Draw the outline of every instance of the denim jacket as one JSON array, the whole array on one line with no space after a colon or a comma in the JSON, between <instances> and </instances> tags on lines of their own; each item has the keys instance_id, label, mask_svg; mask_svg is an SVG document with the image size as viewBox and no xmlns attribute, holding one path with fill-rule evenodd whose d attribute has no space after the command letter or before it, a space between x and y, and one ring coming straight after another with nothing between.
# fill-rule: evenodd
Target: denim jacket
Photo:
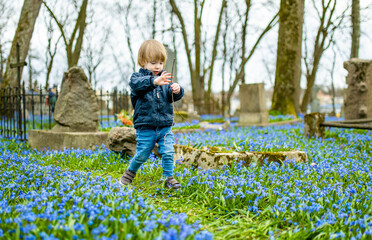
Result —
<instances>
[{"instance_id":1,"label":"denim jacket","mask_svg":"<svg viewBox=\"0 0 372 240\"><path fill-rule=\"evenodd\" d=\"M172 126L173 120L172 91L170 87L171 84L159 86L154 85L154 77L151 71L141 68L139 71L132 74L129 84L131 88L131 100L134 110L133 122L136 129L146 127L161 127ZM184 89L181 87L179 94L173 94L173 100L176 101L180 100L184 94Z\"/></svg>"}]
</instances>

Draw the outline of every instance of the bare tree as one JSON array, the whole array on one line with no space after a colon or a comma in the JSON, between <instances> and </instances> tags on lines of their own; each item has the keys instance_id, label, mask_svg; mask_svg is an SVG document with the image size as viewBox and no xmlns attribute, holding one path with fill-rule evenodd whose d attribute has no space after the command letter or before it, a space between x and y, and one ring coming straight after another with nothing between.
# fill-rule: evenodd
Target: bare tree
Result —
<instances>
[{"instance_id":1,"label":"bare tree","mask_svg":"<svg viewBox=\"0 0 372 240\"><path fill-rule=\"evenodd\" d=\"M201 22L205 1L206 0L194 0L194 37L192 45L189 45L189 40L185 22L184 18L179 9L175 1L176 0L169 0L172 10L175 14L180 22L183 40L184 42L190 75L192 88L192 92L194 105L198 112L201 113L205 110L203 109L204 101L204 76L201 75L202 71L201 54ZM194 45L194 63L193 61L191 49Z\"/></svg>"},{"instance_id":2,"label":"bare tree","mask_svg":"<svg viewBox=\"0 0 372 240\"><path fill-rule=\"evenodd\" d=\"M88 41L87 42L86 48L84 49L85 61L84 65L86 69L88 72L88 80L91 84L92 86L97 87L97 82L98 82L96 74L96 71L104 59L105 48L106 48L111 29L107 26L104 30L100 29L101 34L99 40L97 41L98 45L99 46L94 46L92 41ZM96 35L93 31L92 33L88 33L87 38L88 36L90 40L94 37L90 35Z\"/></svg>"},{"instance_id":3,"label":"bare tree","mask_svg":"<svg viewBox=\"0 0 372 240\"><path fill-rule=\"evenodd\" d=\"M152 39L155 39L156 34L156 30L157 14L157 0L153 0L153 13L152 28Z\"/></svg>"},{"instance_id":4,"label":"bare tree","mask_svg":"<svg viewBox=\"0 0 372 240\"><path fill-rule=\"evenodd\" d=\"M6 58L5 51L5 45L9 43L11 43L11 41L4 40L5 33L9 24L10 19L14 11L11 5L4 0L0 0L0 17L1 15L0 22L0 36L2 36L0 39L0 85L2 82L5 69L5 65L7 57Z\"/></svg>"},{"instance_id":5,"label":"bare tree","mask_svg":"<svg viewBox=\"0 0 372 240\"><path fill-rule=\"evenodd\" d=\"M250 50L248 55L247 56L243 55L241 55L240 63L238 68L236 69L235 70L235 76L233 81L231 84L227 94L227 100L229 107L231 104L231 98L239 81L243 80L242 79L245 74L245 67L248 62L251 58L255 52L258 46L265 35L277 24L278 20L278 13L273 16L273 17L267 25L262 31L259 36ZM246 23L245 21L246 17L244 17L244 20L242 24L242 28L246 27ZM242 40L246 41L246 38L242 39ZM243 53L243 48L242 51Z\"/></svg>"},{"instance_id":6,"label":"bare tree","mask_svg":"<svg viewBox=\"0 0 372 240\"><path fill-rule=\"evenodd\" d=\"M65 45L66 50L67 60L68 67L76 66L79 60L82 49L82 44L83 42L85 29L87 24L86 22L87 10L88 0L83 0L83 1L80 7L77 19L76 19L74 27L69 38L68 39L67 34L65 26L61 20L59 20L50 7L43 1L44 6L45 6L55 21L61 33L63 41ZM76 1L75 4L76 6Z\"/></svg>"},{"instance_id":7,"label":"bare tree","mask_svg":"<svg viewBox=\"0 0 372 240\"><path fill-rule=\"evenodd\" d=\"M225 86L224 88L225 82L225 73L228 56L227 53L228 49L227 46L227 34L229 30L230 21L229 20L228 16L227 11L225 11L224 18L225 22L224 23L224 28L222 36L223 41L222 50L223 59L222 64L222 83L221 102L221 106L222 104L221 110L222 116L225 116L225 110L226 106L225 97Z\"/></svg>"},{"instance_id":8,"label":"bare tree","mask_svg":"<svg viewBox=\"0 0 372 240\"><path fill-rule=\"evenodd\" d=\"M48 42L45 53L45 63L46 71L45 86L45 90L49 90L50 75L52 71L54 61L57 51L57 47L60 40L62 36L60 34L59 36L55 42L53 42L54 32L55 31L53 27L52 20L53 19L45 19L45 23L47 28L47 42Z\"/></svg>"},{"instance_id":9,"label":"bare tree","mask_svg":"<svg viewBox=\"0 0 372 240\"><path fill-rule=\"evenodd\" d=\"M17 41L20 45L20 61L24 62L27 56L28 51L34 28L37 17L38 17L42 2L42 0L24 0L24 1L18 24L15 35L13 39L12 46L7 61L6 68L3 81L1 85L3 87L10 85L11 86L17 86L17 69L11 69L10 66L11 63L15 63L17 61L16 50ZM21 73L22 75L23 68L21 68Z\"/></svg>"},{"instance_id":10,"label":"bare tree","mask_svg":"<svg viewBox=\"0 0 372 240\"><path fill-rule=\"evenodd\" d=\"M131 68L133 72L136 70L136 66L135 55L133 49L132 43L133 29L142 29L139 25L138 16L135 10L133 9L132 9L134 1L128 1L126 5L121 1L119 1L115 3L115 9L117 9L116 13L120 20L120 24L121 24L124 30L125 36L125 42L126 42L130 57L131 63ZM140 33L143 39L145 39L144 32L140 31L139 33ZM133 23L129 20L133 19ZM118 57L114 56L114 59Z\"/></svg>"},{"instance_id":11,"label":"bare tree","mask_svg":"<svg viewBox=\"0 0 372 240\"><path fill-rule=\"evenodd\" d=\"M313 51L310 58L308 52L307 41L305 41L305 54L304 61L306 69L306 73L305 74L307 82L307 87L301 102L301 112L306 113L313 85L314 85L321 58L323 54L330 46L333 41L335 31L342 23L345 17L345 13L347 8L343 11L341 15L337 16L335 14L337 4L337 0L327 0L322 2L320 9L317 7L315 0L312 0L313 7L315 8L319 21L319 25L315 39L314 44Z\"/></svg>"},{"instance_id":12,"label":"bare tree","mask_svg":"<svg viewBox=\"0 0 372 240\"><path fill-rule=\"evenodd\" d=\"M331 82L330 90L332 98L332 115L335 116L336 114L335 100L336 94L334 82L334 76L336 61L337 54L335 50L333 48L333 58L332 65L330 70Z\"/></svg>"},{"instance_id":13,"label":"bare tree","mask_svg":"<svg viewBox=\"0 0 372 240\"><path fill-rule=\"evenodd\" d=\"M219 15L219 17L216 29L215 36L213 44L212 54L212 58L210 62L209 72L208 87L206 97L206 108L208 109L208 113L211 113L211 89L213 76L214 64L216 59L217 53L217 47L220 34L220 31L223 14L227 4L226 0L223 0L221 4Z\"/></svg>"},{"instance_id":14,"label":"bare tree","mask_svg":"<svg viewBox=\"0 0 372 240\"><path fill-rule=\"evenodd\" d=\"M36 69L33 64L34 60L40 60L39 54L38 53L35 49L30 47L28 55L28 68L27 66L28 72L28 89L32 91L33 90L37 90L38 83L37 78L40 75L41 71ZM35 87L36 85L36 89Z\"/></svg>"}]
</instances>

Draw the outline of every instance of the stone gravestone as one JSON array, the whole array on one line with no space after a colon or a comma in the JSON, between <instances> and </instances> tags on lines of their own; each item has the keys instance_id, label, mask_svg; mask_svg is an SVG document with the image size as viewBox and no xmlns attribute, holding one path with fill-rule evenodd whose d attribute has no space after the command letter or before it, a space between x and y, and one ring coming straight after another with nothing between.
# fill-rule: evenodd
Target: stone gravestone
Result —
<instances>
[{"instance_id":1,"label":"stone gravestone","mask_svg":"<svg viewBox=\"0 0 372 240\"><path fill-rule=\"evenodd\" d=\"M51 131L60 132L94 132L98 131L99 121L99 108L97 102L97 98L83 71L80 67L72 67L69 71L64 74L61 90L56 103L54 117L56 124Z\"/></svg>"},{"instance_id":2,"label":"stone gravestone","mask_svg":"<svg viewBox=\"0 0 372 240\"><path fill-rule=\"evenodd\" d=\"M318 96L319 87L318 86L314 86L311 92L311 101L310 108L312 113L315 112L320 112L321 108L320 110L320 102Z\"/></svg>"},{"instance_id":3,"label":"stone gravestone","mask_svg":"<svg viewBox=\"0 0 372 240\"><path fill-rule=\"evenodd\" d=\"M108 132L98 132L99 118L97 99L95 94L89 83L87 78L82 68L78 67L72 67L64 74L62 84L61 90L56 103L54 116L56 123L52 130L29 130L29 145L40 150L49 149L61 150L69 148L94 149L106 142Z\"/></svg>"},{"instance_id":4,"label":"stone gravestone","mask_svg":"<svg viewBox=\"0 0 372 240\"><path fill-rule=\"evenodd\" d=\"M239 92L240 104L239 121L239 125L263 124L264 125L269 123L269 119L268 112L266 106L265 92L264 87L264 83L255 83L253 84L241 84Z\"/></svg>"},{"instance_id":5,"label":"stone gravestone","mask_svg":"<svg viewBox=\"0 0 372 240\"><path fill-rule=\"evenodd\" d=\"M348 61L344 62L344 67L348 72L346 79L347 87L344 94L344 114L346 120L366 118L372 118L372 60L363 60L354 58Z\"/></svg>"},{"instance_id":6,"label":"stone gravestone","mask_svg":"<svg viewBox=\"0 0 372 240\"><path fill-rule=\"evenodd\" d=\"M128 127L113 127L110 131L108 135L106 144L109 149L117 153L119 153L123 155L134 156L136 152L136 143L137 145L136 136L136 129ZM158 143L156 143L154 148L153 150L155 154L155 155L160 156L158 152Z\"/></svg>"}]
</instances>

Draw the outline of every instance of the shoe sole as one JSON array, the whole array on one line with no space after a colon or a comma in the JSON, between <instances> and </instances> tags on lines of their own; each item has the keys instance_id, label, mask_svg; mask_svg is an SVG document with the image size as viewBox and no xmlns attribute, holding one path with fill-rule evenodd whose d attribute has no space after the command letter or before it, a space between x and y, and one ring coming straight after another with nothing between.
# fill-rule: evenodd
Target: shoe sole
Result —
<instances>
[{"instance_id":1,"label":"shoe sole","mask_svg":"<svg viewBox=\"0 0 372 240\"><path fill-rule=\"evenodd\" d=\"M121 182L121 180L118 181L121 186L127 186L131 184L129 183L126 184Z\"/></svg>"},{"instance_id":2,"label":"shoe sole","mask_svg":"<svg viewBox=\"0 0 372 240\"><path fill-rule=\"evenodd\" d=\"M171 189L176 190L181 188L182 186L181 185L177 187L174 187L165 185L164 187L168 189Z\"/></svg>"}]
</instances>

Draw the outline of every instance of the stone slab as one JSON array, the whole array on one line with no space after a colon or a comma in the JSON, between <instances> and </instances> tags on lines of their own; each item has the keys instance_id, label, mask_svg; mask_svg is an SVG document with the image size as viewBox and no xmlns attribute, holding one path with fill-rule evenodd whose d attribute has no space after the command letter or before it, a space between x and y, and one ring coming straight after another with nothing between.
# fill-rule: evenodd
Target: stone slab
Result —
<instances>
[{"instance_id":1,"label":"stone slab","mask_svg":"<svg viewBox=\"0 0 372 240\"><path fill-rule=\"evenodd\" d=\"M344 67L348 72L346 79L347 87L344 92L344 112L345 120L361 119L366 118L372 118L372 60L365 60L353 58L351 60L344 62Z\"/></svg>"},{"instance_id":2,"label":"stone slab","mask_svg":"<svg viewBox=\"0 0 372 240\"><path fill-rule=\"evenodd\" d=\"M254 126L263 127L275 125L288 125L300 123L302 122L302 119L298 118L296 119L288 120L275 122L262 124L258 124L250 123L252 124L243 123L239 123L234 126L238 127L247 127Z\"/></svg>"},{"instance_id":3,"label":"stone slab","mask_svg":"<svg viewBox=\"0 0 372 240\"><path fill-rule=\"evenodd\" d=\"M61 150L70 148L79 149L95 149L103 144L105 144L109 133L107 132L54 132L50 130L30 130L28 133L28 142L31 147L40 150L48 150L46 149Z\"/></svg>"},{"instance_id":4,"label":"stone slab","mask_svg":"<svg viewBox=\"0 0 372 240\"><path fill-rule=\"evenodd\" d=\"M239 124L268 124L269 122L269 115L267 111L263 112L250 112L252 113L241 112L239 115Z\"/></svg>"},{"instance_id":5,"label":"stone slab","mask_svg":"<svg viewBox=\"0 0 372 240\"><path fill-rule=\"evenodd\" d=\"M239 87L240 110L240 112L263 112L267 111L266 106L264 83L252 83L250 84L241 84Z\"/></svg>"},{"instance_id":6,"label":"stone slab","mask_svg":"<svg viewBox=\"0 0 372 240\"><path fill-rule=\"evenodd\" d=\"M196 167L200 167L204 169L217 169L223 166L232 164L235 162L239 162L244 161L243 165L258 164L262 164L274 162L282 163L286 160L291 160L295 162L307 162L307 155L305 152L297 150L281 152L223 152L223 148L213 147L209 149L196 149L191 147L180 145L174 145L175 153L175 160L187 165L191 165Z\"/></svg>"}]
</instances>

